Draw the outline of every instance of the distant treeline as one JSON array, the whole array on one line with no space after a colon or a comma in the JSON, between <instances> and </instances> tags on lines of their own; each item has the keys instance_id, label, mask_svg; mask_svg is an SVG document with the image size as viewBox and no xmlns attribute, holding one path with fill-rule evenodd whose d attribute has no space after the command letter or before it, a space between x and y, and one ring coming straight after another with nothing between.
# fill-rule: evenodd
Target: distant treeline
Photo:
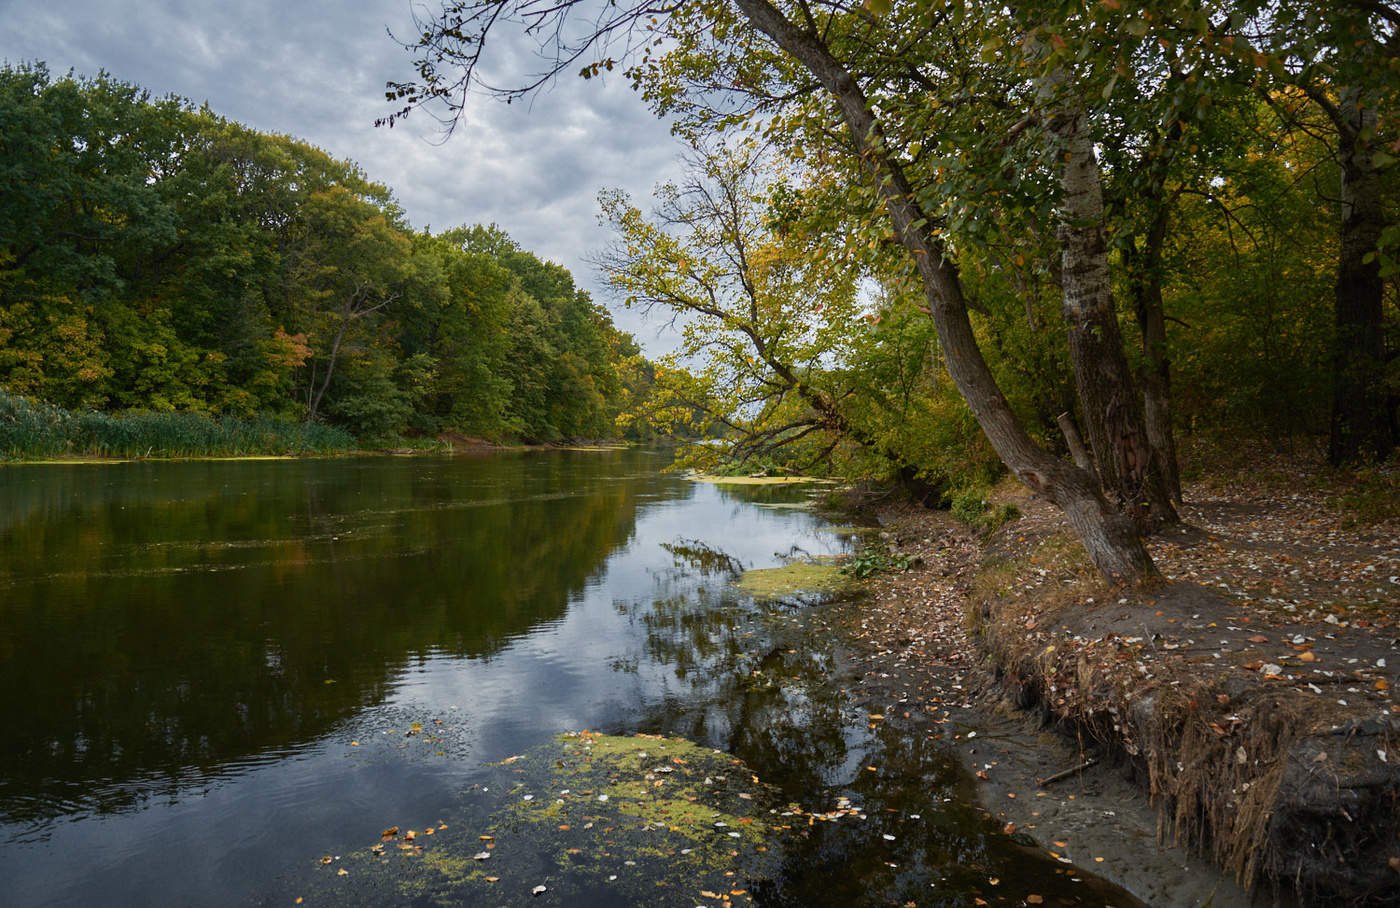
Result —
<instances>
[{"instance_id":1,"label":"distant treeline","mask_svg":"<svg viewBox=\"0 0 1400 908\"><path fill-rule=\"evenodd\" d=\"M290 137L259 133L178 98L158 98L107 76L54 78L39 64L0 68L0 389L77 413L141 412L214 416L229 427L294 422L334 425L364 440L452 432L495 439L537 441L618 436L617 418L651 385L651 365L562 267L536 258L495 227L462 227L434 234L410 230L389 189L368 180L359 167Z\"/></svg>"}]
</instances>

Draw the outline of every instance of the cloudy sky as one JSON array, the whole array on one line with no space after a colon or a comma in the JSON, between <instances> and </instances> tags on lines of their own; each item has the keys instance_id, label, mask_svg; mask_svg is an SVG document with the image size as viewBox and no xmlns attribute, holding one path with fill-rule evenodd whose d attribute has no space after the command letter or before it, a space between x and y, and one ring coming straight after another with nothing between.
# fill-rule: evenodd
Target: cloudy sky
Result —
<instances>
[{"instance_id":1,"label":"cloudy sky","mask_svg":"<svg viewBox=\"0 0 1400 908\"><path fill-rule=\"evenodd\" d=\"M498 223L525 248L564 265L654 355L672 347L670 336L609 299L584 257L604 247L608 235L597 223L597 192L619 186L640 200L649 197L655 183L676 177L678 145L618 75L606 81L565 78L531 102L508 105L478 96L452 138L444 143L437 123L421 111L391 130L372 125L393 108L382 99L386 81L412 77L411 57L385 33L412 34L411 0L17 0L0 0L0 59L13 63L44 60L56 75L71 69L88 76L101 70L162 95L171 93L209 104L217 113L264 131L290 134L360 164L371 178L392 188L414 226L441 229L461 224ZM497 73L531 71L530 45L502 40L492 61Z\"/></svg>"}]
</instances>

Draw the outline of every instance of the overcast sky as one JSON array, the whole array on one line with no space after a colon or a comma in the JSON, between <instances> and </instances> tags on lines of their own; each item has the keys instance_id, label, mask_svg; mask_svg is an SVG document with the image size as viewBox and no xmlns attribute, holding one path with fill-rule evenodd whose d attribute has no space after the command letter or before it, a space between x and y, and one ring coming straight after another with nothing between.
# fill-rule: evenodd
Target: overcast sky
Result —
<instances>
[{"instance_id":1,"label":"overcast sky","mask_svg":"<svg viewBox=\"0 0 1400 908\"><path fill-rule=\"evenodd\" d=\"M86 76L101 70L162 95L176 93L262 131L286 133L359 163L373 180L390 186L414 226L443 229L461 224L496 223L534 253L564 265L653 356L674 346L669 336L624 310L604 293L585 257L605 246L608 234L597 224L597 192L618 186L645 201L656 183L676 177L678 145L618 74L607 80L564 79L529 103L504 104L483 96L475 98L454 137L442 144L438 123L421 111L392 129L373 127L373 120L393 110L383 98L386 81L412 77L411 57L385 33L412 34L410 0L5 0L0 0L0 58L11 63L45 61L56 76L71 68ZM503 40L494 46L493 69L529 69L529 45Z\"/></svg>"}]
</instances>

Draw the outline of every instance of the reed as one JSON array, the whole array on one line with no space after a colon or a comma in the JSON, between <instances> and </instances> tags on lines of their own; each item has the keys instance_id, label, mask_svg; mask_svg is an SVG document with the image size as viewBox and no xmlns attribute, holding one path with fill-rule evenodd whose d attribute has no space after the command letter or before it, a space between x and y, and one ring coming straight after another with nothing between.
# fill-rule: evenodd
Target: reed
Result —
<instances>
[{"instance_id":1,"label":"reed","mask_svg":"<svg viewBox=\"0 0 1400 908\"><path fill-rule=\"evenodd\" d=\"M122 458L236 457L241 456L322 454L354 450L355 438L342 429L325 425L289 422L263 418L214 417L186 412L73 413L59 407L0 391L0 458L24 460L64 456L92 456Z\"/></svg>"}]
</instances>

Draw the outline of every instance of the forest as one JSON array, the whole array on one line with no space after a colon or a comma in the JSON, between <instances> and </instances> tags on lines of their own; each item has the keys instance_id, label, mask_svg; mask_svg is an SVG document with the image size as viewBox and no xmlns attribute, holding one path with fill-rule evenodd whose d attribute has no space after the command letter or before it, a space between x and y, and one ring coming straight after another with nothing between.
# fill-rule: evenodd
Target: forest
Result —
<instances>
[{"instance_id":1,"label":"forest","mask_svg":"<svg viewBox=\"0 0 1400 908\"><path fill-rule=\"evenodd\" d=\"M1154 576L1139 538L1178 521L1180 436L1324 443L1333 467L1385 463L1395 450L1400 382L1395 285L1400 11L1380 2L1079 3L1044 0L1011 8L930 2L605 4L467 0L419 21L414 79L387 85L388 125L426 106L451 123L475 94L520 99L556 78L604 78L615 70L692 146L689 175L648 202L604 189L599 201L612 241L595 263L620 300L671 320L684 332L678 350L650 364L563 270L520 249L496 227L412 232L387 188L302 142L257 133L175 98L158 100L108 77L54 79L39 65L4 70L5 217L0 218L0 380L16 422L39 422L32 400L78 412L188 413L285 420L371 439L451 433L533 441L657 432L694 440L682 463L741 471L795 470L896 478L933 505L977 498L1004 471L1063 509L1106 578L1132 582ZM491 29L545 42L542 73L515 86L481 83L478 68Z\"/></svg>"},{"instance_id":2,"label":"forest","mask_svg":"<svg viewBox=\"0 0 1400 908\"><path fill-rule=\"evenodd\" d=\"M11 457L77 453L245 453L333 449L449 434L500 441L545 442L624 435L614 422L652 378L639 349L561 266L538 259L493 225L432 232L411 230L388 188L371 181L357 166L290 137L260 133L178 98L160 98L106 75L53 77L41 63L0 69L0 444Z\"/></svg>"},{"instance_id":3,"label":"forest","mask_svg":"<svg viewBox=\"0 0 1400 908\"><path fill-rule=\"evenodd\" d=\"M1103 576L1117 583L1153 583L1156 574L1139 538L1177 522L1181 490L1176 438L1183 432L1325 443L1332 466L1385 462L1396 444L1396 176L1400 11L1385 2L1157 2L1042 0L1013 6L889 0L702 0L678 4L462 0L420 20L413 79L388 85L389 124L424 107L451 120L478 94L513 101L558 78L602 78L620 69L649 104L694 144L692 175L646 206L614 193L602 199L616 242L601 264L612 285L633 303L688 318L682 355L659 365L655 420L721 432L729 445L697 449L694 460L878 466L942 501L1004 469L1065 513ZM543 43L542 72L509 86L481 79L489 38Z\"/></svg>"}]
</instances>

